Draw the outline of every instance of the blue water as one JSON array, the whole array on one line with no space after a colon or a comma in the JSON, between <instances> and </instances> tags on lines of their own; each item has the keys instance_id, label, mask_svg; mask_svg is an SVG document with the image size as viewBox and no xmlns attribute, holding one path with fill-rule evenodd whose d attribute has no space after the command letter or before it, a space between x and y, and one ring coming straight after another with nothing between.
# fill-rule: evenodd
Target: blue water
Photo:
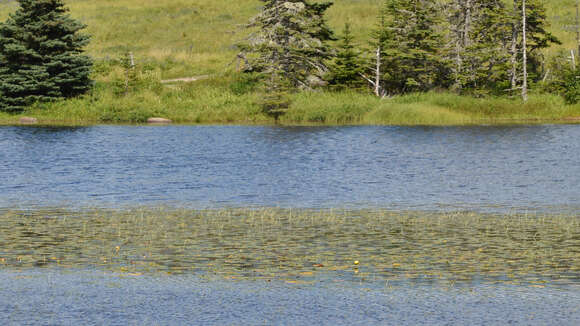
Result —
<instances>
[{"instance_id":1,"label":"blue water","mask_svg":"<svg viewBox=\"0 0 580 326\"><path fill-rule=\"evenodd\" d=\"M580 212L580 126L562 125L539 126L469 127L309 127L179 126L157 127L102 126L72 128L0 127L0 208L86 207L169 206L204 208L267 206L306 208L355 208L512 210L514 209ZM424 285L390 287L385 284L347 282L338 284L333 278L306 285L295 285L279 282L210 280L193 275L173 276L134 276L104 272L42 269L20 271L4 269L0 267L0 319L3 325L260 325L392 325L396 324L461 325L580 325L580 291L576 285L535 287L500 284L474 284L448 288Z\"/></svg>"},{"instance_id":2,"label":"blue water","mask_svg":"<svg viewBox=\"0 0 580 326\"><path fill-rule=\"evenodd\" d=\"M104 126L70 128L0 127L0 207L33 207L52 206L81 207L90 206L115 207L153 205L183 206L196 208L240 206L273 206L307 208L350 207L372 207L414 209L538 209L578 211L580 195L580 125L544 125L539 126L473 127L274 127L240 126L170 126L164 127Z\"/></svg>"},{"instance_id":3,"label":"blue water","mask_svg":"<svg viewBox=\"0 0 580 326\"><path fill-rule=\"evenodd\" d=\"M0 272L0 315L3 325L420 325L545 325L574 326L580 324L580 291L576 288L545 287L541 288L508 285L436 288L427 286L390 287L383 284L362 284L322 282L311 285L295 285L278 282L210 281L188 276L163 277L137 276L109 273L85 272Z\"/></svg>"}]
</instances>

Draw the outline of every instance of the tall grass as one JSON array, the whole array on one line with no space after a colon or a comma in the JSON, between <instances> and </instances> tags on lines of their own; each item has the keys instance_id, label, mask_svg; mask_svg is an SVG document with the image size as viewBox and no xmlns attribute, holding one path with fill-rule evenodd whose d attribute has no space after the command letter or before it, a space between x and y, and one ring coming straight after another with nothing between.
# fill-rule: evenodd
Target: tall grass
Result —
<instances>
[{"instance_id":1,"label":"tall grass","mask_svg":"<svg viewBox=\"0 0 580 326\"><path fill-rule=\"evenodd\" d=\"M120 124L145 123L150 117L165 117L182 124L276 124L273 118L263 113L260 104L261 93L253 82L248 82L246 75L222 75L214 78L187 84L176 84L169 87L161 85L158 79L146 81L137 89L124 93L124 88L114 81L107 83L99 82L90 94L74 99L34 105L19 115L0 114L0 124L16 124L21 116L32 116L37 118L40 124L53 125ZM328 125L356 125L360 124L393 125L456 125L517 123L580 122L575 120L568 120L569 117L580 117L580 105L565 105L559 95L532 95L527 103L522 103L520 99L497 98L475 98L447 93L434 93L412 94L381 100L370 94L342 92L301 92L291 95L291 107L278 123L289 125L319 124Z\"/></svg>"}]
</instances>

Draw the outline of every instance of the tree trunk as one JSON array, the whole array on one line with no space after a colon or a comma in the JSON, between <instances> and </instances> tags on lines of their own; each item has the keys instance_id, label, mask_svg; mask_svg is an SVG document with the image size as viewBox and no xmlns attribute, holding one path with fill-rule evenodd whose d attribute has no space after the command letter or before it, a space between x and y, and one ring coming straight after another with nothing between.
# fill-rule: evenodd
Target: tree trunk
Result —
<instances>
[{"instance_id":1,"label":"tree trunk","mask_svg":"<svg viewBox=\"0 0 580 326\"><path fill-rule=\"evenodd\" d=\"M375 81L375 95L379 97L381 97L382 96L381 91L380 81L381 55L381 48L380 45L377 49L376 54L376 62Z\"/></svg>"},{"instance_id":2,"label":"tree trunk","mask_svg":"<svg viewBox=\"0 0 580 326\"><path fill-rule=\"evenodd\" d=\"M522 62L523 66L523 75L522 94L522 98L525 103L528 99L527 78L527 51L526 28L526 0L522 0L522 46L523 58Z\"/></svg>"},{"instance_id":3,"label":"tree trunk","mask_svg":"<svg viewBox=\"0 0 580 326\"><path fill-rule=\"evenodd\" d=\"M456 7L454 9L459 13L460 17L456 22L454 29L457 38L455 41L455 83L454 87L458 90L462 89L463 84L461 80L464 70L464 57L466 49L470 44L470 32L472 16L472 0L461 0L456 3ZM472 74L468 78L473 79Z\"/></svg>"},{"instance_id":4,"label":"tree trunk","mask_svg":"<svg viewBox=\"0 0 580 326\"><path fill-rule=\"evenodd\" d=\"M577 56L579 56L580 58L580 14L579 10L580 6L580 0L577 0L576 3L576 38L578 49Z\"/></svg>"},{"instance_id":5,"label":"tree trunk","mask_svg":"<svg viewBox=\"0 0 580 326\"><path fill-rule=\"evenodd\" d=\"M470 44L470 39L469 35L471 26L471 22L472 16L471 18L472 10L472 1L470 0L466 0L465 16L464 21L463 39L463 43L464 47L468 47Z\"/></svg>"},{"instance_id":6,"label":"tree trunk","mask_svg":"<svg viewBox=\"0 0 580 326\"><path fill-rule=\"evenodd\" d=\"M467 0L466 3L466 8L464 25L463 38L463 46L464 52L471 44L470 34L472 19L472 0ZM476 79L474 75L474 72L472 68L472 64L466 69L469 69L469 77L470 81L474 81Z\"/></svg>"},{"instance_id":7,"label":"tree trunk","mask_svg":"<svg viewBox=\"0 0 580 326\"><path fill-rule=\"evenodd\" d=\"M512 24L512 29L511 50L510 48L511 56L511 61L510 59L511 66L510 77L511 85L511 89L514 90L517 88L517 45L518 29L518 25L516 22L517 20L514 16L514 21ZM517 18L518 9L517 0L514 0L514 14Z\"/></svg>"},{"instance_id":8,"label":"tree trunk","mask_svg":"<svg viewBox=\"0 0 580 326\"><path fill-rule=\"evenodd\" d=\"M459 39L456 41L455 56L455 83L454 88L457 90L462 90L461 73L463 69L463 62L462 57L463 49L461 45L461 41Z\"/></svg>"}]
</instances>

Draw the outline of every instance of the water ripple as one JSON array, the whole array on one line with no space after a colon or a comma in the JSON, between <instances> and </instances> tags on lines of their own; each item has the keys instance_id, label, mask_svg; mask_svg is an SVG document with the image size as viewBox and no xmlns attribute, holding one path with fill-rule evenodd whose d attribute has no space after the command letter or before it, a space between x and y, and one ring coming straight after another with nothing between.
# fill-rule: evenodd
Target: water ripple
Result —
<instances>
[{"instance_id":1,"label":"water ripple","mask_svg":"<svg viewBox=\"0 0 580 326\"><path fill-rule=\"evenodd\" d=\"M73 205L115 207L129 205L157 205L171 202L184 206L269 206L321 208L334 207L420 207L424 209L439 209L443 206L460 206L475 209L494 207L533 209L564 207L577 211L580 186L580 126L547 125L541 126L485 127L301 127L185 126L149 127L104 126L68 128L0 127L0 207Z\"/></svg>"}]
</instances>

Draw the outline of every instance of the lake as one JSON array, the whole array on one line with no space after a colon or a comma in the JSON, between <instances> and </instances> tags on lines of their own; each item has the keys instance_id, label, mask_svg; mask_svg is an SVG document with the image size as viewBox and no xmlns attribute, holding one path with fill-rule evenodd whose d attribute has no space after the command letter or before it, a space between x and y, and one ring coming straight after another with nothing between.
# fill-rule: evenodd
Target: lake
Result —
<instances>
[{"instance_id":1,"label":"lake","mask_svg":"<svg viewBox=\"0 0 580 326\"><path fill-rule=\"evenodd\" d=\"M0 127L0 317L7 325L38 324L176 325L273 324L360 325L383 324L469 324L580 325L579 255L580 137L580 125L540 125L536 126L425 127L349 126L339 127L204 126ZM555 217L536 218L535 214L547 214Z\"/></svg>"},{"instance_id":2,"label":"lake","mask_svg":"<svg viewBox=\"0 0 580 326\"><path fill-rule=\"evenodd\" d=\"M578 211L580 194L580 125L544 125L539 126L471 127L274 127L240 126L170 126L164 127L102 126L70 128L0 127L0 207L115 207L161 205L207 208L259 206L317 208L349 207L436 210L462 209L477 210L557 210Z\"/></svg>"}]
</instances>

